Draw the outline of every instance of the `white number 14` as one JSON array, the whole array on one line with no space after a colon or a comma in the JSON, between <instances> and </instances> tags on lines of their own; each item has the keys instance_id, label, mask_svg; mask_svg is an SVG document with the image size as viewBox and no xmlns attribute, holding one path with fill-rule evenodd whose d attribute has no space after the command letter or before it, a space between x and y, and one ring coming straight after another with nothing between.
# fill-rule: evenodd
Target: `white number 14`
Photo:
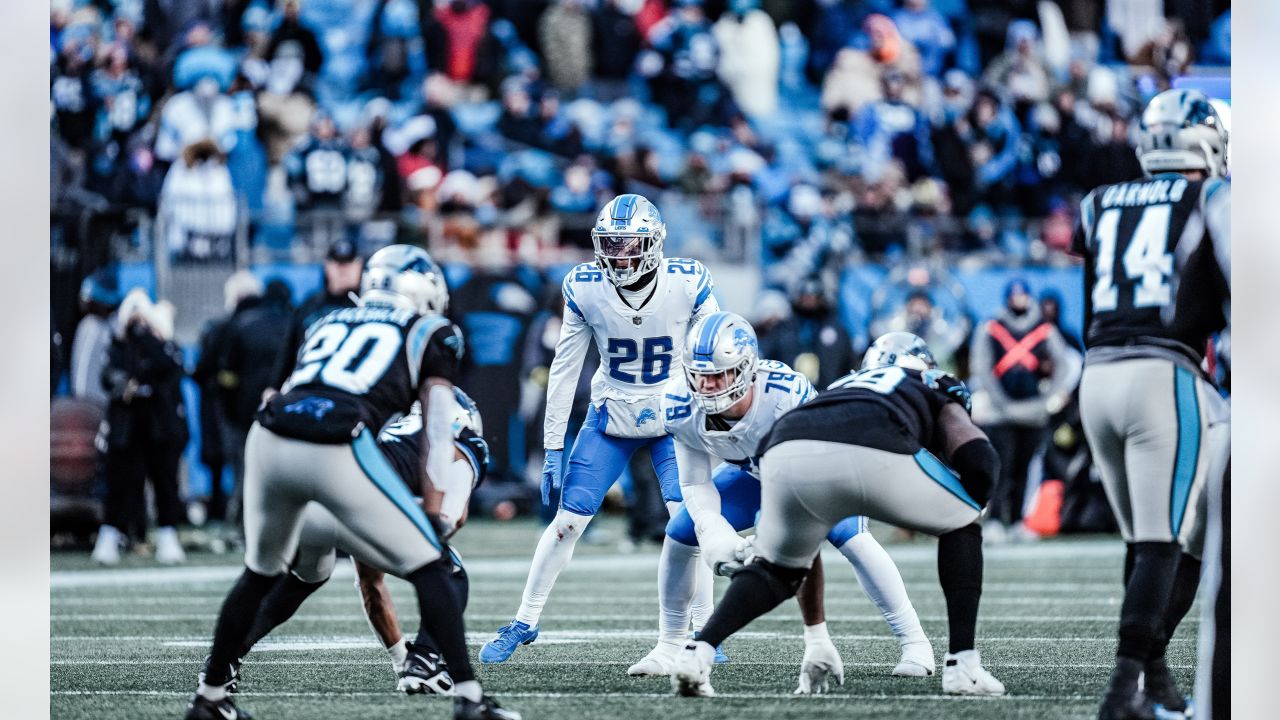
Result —
<instances>
[{"instance_id":1,"label":"white number 14","mask_svg":"<svg viewBox=\"0 0 1280 720\"><path fill-rule=\"evenodd\" d=\"M1171 288L1168 280L1173 271L1173 255L1166 250L1171 212L1170 205L1155 205L1146 208L1134 230L1132 238L1122 258L1122 265L1127 278L1140 281L1135 287L1133 304L1135 308L1160 307L1168 304L1171 298ZM1094 312L1115 310L1118 305L1118 289L1115 285L1113 275L1119 222L1121 214L1121 208L1110 208L1099 217L1096 229L1098 243L1096 257L1096 281L1091 294Z\"/></svg>"}]
</instances>

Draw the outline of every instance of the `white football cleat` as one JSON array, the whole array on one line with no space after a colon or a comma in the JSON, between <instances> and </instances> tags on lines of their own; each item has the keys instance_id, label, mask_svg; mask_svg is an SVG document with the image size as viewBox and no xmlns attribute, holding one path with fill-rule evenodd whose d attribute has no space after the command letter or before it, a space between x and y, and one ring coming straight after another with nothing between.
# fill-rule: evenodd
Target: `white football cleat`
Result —
<instances>
[{"instance_id":1,"label":"white football cleat","mask_svg":"<svg viewBox=\"0 0 1280 720\"><path fill-rule=\"evenodd\" d=\"M1006 694L1005 686L982 667L978 650L967 650L955 654L947 653L944 658L944 666L942 676L943 692L949 694L983 696L1000 696Z\"/></svg>"},{"instance_id":2,"label":"white football cleat","mask_svg":"<svg viewBox=\"0 0 1280 720\"><path fill-rule=\"evenodd\" d=\"M102 525L99 529L94 548L91 557L94 562L103 565L113 566L118 564L121 559L121 550L125 539L118 529L109 525Z\"/></svg>"},{"instance_id":3,"label":"white football cleat","mask_svg":"<svg viewBox=\"0 0 1280 720\"><path fill-rule=\"evenodd\" d=\"M809 641L806 645L797 687L793 694L824 694L843 684L844 674L843 663L838 651L830 639L826 639Z\"/></svg>"},{"instance_id":4,"label":"white football cleat","mask_svg":"<svg viewBox=\"0 0 1280 720\"><path fill-rule=\"evenodd\" d=\"M632 677L662 677L669 676L674 658L681 648L680 644L661 642L642 659L628 668L627 674Z\"/></svg>"},{"instance_id":5,"label":"white football cleat","mask_svg":"<svg viewBox=\"0 0 1280 720\"><path fill-rule=\"evenodd\" d=\"M892 675L899 677L926 677L931 676L935 673L936 665L932 647L928 640L924 640L906 643L901 646L901 655L899 663L893 668Z\"/></svg>"},{"instance_id":6,"label":"white football cleat","mask_svg":"<svg viewBox=\"0 0 1280 720\"><path fill-rule=\"evenodd\" d=\"M686 697L712 697L715 693L708 679L714 662L715 647L703 641L693 640L685 644L672 661L670 677L673 690L675 694Z\"/></svg>"},{"instance_id":7,"label":"white football cleat","mask_svg":"<svg viewBox=\"0 0 1280 720\"><path fill-rule=\"evenodd\" d=\"M156 559L160 564L171 565L180 564L186 562L186 556L175 528L171 526L159 527L155 532Z\"/></svg>"}]
</instances>

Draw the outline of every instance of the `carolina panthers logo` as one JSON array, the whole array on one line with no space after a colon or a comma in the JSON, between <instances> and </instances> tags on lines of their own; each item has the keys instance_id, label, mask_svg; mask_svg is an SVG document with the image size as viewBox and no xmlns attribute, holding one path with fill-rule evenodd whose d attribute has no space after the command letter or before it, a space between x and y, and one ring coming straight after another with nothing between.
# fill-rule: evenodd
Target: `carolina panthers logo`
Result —
<instances>
[{"instance_id":1,"label":"carolina panthers logo","mask_svg":"<svg viewBox=\"0 0 1280 720\"><path fill-rule=\"evenodd\" d=\"M756 347L757 343L756 339L752 337L748 331L744 328L739 327L735 331L733 339L735 348L742 350L748 347Z\"/></svg>"},{"instance_id":2,"label":"carolina panthers logo","mask_svg":"<svg viewBox=\"0 0 1280 720\"><path fill-rule=\"evenodd\" d=\"M657 416L654 410L650 408L646 408L641 411L636 420L636 426L639 427L647 422L656 420Z\"/></svg>"},{"instance_id":3,"label":"carolina panthers logo","mask_svg":"<svg viewBox=\"0 0 1280 720\"><path fill-rule=\"evenodd\" d=\"M292 414L307 414L317 421L321 420L325 415L335 407L335 403L331 400L325 398L313 397L309 397L283 407L284 412Z\"/></svg>"}]
</instances>

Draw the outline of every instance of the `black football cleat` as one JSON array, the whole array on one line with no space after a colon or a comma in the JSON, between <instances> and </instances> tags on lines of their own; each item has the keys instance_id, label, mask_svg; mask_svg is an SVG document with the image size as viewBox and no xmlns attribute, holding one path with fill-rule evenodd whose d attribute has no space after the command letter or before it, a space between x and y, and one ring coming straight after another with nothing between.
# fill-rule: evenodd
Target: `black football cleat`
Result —
<instances>
[{"instance_id":1,"label":"black football cleat","mask_svg":"<svg viewBox=\"0 0 1280 720\"><path fill-rule=\"evenodd\" d=\"M246 711L236 707L229 696L217 702L209 700L197 694L192 697L188 705L184 720L252 720L252 715Z\"/></svg>"},{"instance_id":2,"label":"black football cleat","mask_svg":"<svg viewBox=\"0 0 1280 720\"><path fill-rule=\"evenodd\" d=\"M1154 712L1146 697L1138 688L1138 680L1143 668L1142 663L1131 658L1117 657L1113 671L1096 720L1157 720Z\"/></svg>"},{"instance_id":3,"label":"black football cleat","mask_svg":"<svg viewBox=\"0 0 1280 720\"><path fill-rule=\"evenodd\" d=\"M454 684L439 654L427 648L416 646L412 643L406 643L407 656L403 669L399 672L398 689L407 694L426 694L453 695Z\"/></svg>"},{"instance_id":4,"label":"black football cleat","mask_svg":"<svg viewBox=\"0 0 1280 720\"><path fill-rule=\"evenodd\" d=\"M495 700L488 696L482 696L480 702L474 702L460 696L455 698L454 705L454 720L522 720L522 716L517 712L501 708Z\"/></svg>"},{"instance_id":5,"label":"black football cleat","mask_svg":"<svg viewBox=\"0 0 1280 720\"><path fill-rule=\"evenodd\" d=\"M1170 673L1164 657L1146 662L1144 670L1144 692L1148 701L1154 705L1159 705L1164 711L1177 714L1181 713L1185 717L1189 717L1187 700L1178 689Z\"/></svg>"},{"instance_id":6,"label":"black football cleat","mask_svg":"<svg viewBox=\"0 0 1280 720\"><path fill-rule=\"evenodd\" d=\"M234 693L238 691L238 683L240 679L240 669L241 663L238 659L232 662L228 671L224 676L228 679L221 683L227 693ZM203 663L202 668L198 675L198 679L200 683L211 684L218 684L217 682L213 683L208 683L210 656L206 656ZM215 678L215 681L223 679L221 678Z\"/></svg>"}]
</instances>

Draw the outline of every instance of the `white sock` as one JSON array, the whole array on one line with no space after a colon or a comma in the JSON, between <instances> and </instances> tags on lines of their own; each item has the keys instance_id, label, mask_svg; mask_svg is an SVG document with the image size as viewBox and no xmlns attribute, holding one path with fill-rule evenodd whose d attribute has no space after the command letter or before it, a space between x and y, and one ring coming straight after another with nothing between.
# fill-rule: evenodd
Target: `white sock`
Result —
<instances>
[{"instance_id":1,"label":"white sock","mask_svg":"<svg viewBox=\"0 0 1280 720\"><path fill-rule=\"evenodd\" d=\"M823 641L830 642L831 638L825 621L812 625L808 625L803 628L803 637L806 645L816 642Z\"/></svg>"},{"instance_id":2,"label":"white sock","mask_svg":"<svg viewBox=\"0 0 1280 720\"><path fill-rule=\"evenodd\" d=\"M206 683L200 682L196 691L198 695L212 702L219 702L228 696L225 686L220 685L216 686L207 685Z\"/></svg>"},{"instance_id":3,"label":"white sock","mask_svg":"<svg viewBox=\"0 0 1280 720\"><path fill-rule=\"evenodd\" d=\"M402 670L407 659L407 640L403 636L393 645L386 648L387 651L392 660L393 666L397 673Z\"/></svg>"},{"instance_id":4,"label":"white sock","mask_svg":"<svg viewBox=\"0 0 1280 720\"><path fill-rule=\"evenodd\" d=\"M454 689L455 696L463 697L473 702L479 702L482 697L482 689L478 681L472 680L457 683Z\"/></svg>"},{"instance_id":5,"label":"white sock","mask_svg":"<svg viewBox=\"0 0 1280 720\"><path fill-rule=\"evenodd\" d=\"M926 640L926 636L909 598L899 571L888 554L869 532L860 532L839 548L840 552L853 566L863 591L881 612L901 644Z\"/></svg>"},{"instance_id":6,"label":"white sock","mask_svg":"<svg viewBox=\"0 0 1280 720\"><path fill-rule=\"evenodd\" d=\"M714 610L714 574L710 567L699 557L695 568L696 580L695 593L690 609L694 632L701 630L708 621Z\"/></svg>"},{"instance_id":7,"label":"white sock","mask_svg":"<svg viewBox=\"0 0 1280 720\"><path fill-rule=\"evenodd\" d=\"M574 548L592 517L579 515L560 509L553 520L545 530L536 548L516 619L532 627L537 625L542 610L559 574L568 564L572 557Z\"/></svg>"},{"instance_id":8,"label":"white sock","mask_svg":"<svg viewBox=\"0 0 1280 720\"><path fill-rule=\"evenodd\" d=\"M680 643L687 638L690 614L690 605L693 600L697 583L697 566L705 564L700 561L698 548L678 542L669 537L664 537L659 566L659 642Z\"/></svg>"}]
</instances>

